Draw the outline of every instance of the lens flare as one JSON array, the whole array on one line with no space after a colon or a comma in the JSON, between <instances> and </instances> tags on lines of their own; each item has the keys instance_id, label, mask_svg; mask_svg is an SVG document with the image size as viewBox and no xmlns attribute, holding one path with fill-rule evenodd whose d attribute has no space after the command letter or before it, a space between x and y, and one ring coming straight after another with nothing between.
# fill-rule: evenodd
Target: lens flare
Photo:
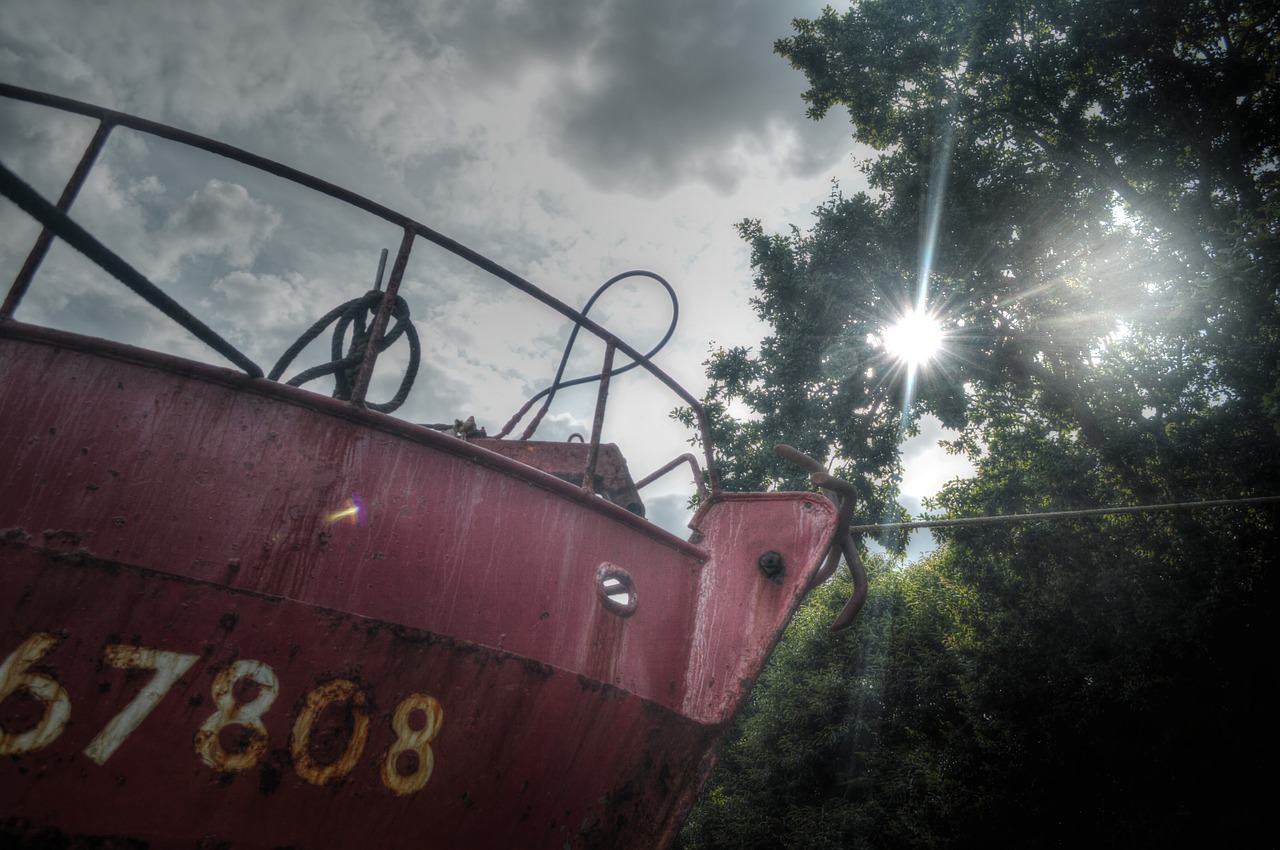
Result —
<instances>
[{"instance_id":1,"label":"lens flare","mask_svg":"<svg viewBox=\"0 0 1280 850\"><path fill-rule=\"evenodd\" d=\"M365 524L365 511L359 492L353 492L352 496L346 500L342 508L329 514L327 520L329 524L345 521L361 526Z\"/></svg>"},{"instance_id":2,"label":"lens flare","mask_svg":"<svg viewBox=\"0 0 1280 850\"><path fill-rule=\"evenodd\" d=\"M885 332L883 338L884 347L889 354L906 363L912 371L926 363L938 353L943 340L943 333L941 325L937 318L927 313L913 310L907 313Z\"/></svg>"}]
</instances>

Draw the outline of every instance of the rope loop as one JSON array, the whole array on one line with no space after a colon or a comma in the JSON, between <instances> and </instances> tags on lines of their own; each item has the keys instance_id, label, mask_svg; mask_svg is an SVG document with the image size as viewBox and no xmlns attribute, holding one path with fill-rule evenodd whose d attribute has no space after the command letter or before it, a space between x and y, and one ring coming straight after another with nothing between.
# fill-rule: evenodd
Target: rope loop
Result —
<instances>
[{"instance_id":1,"label":"rope loop","mask_svg":"<svg viewBox=\"0 0 1280 850\"><path fill-rule=\"evenodd\" d=\"M672 309L672 315L664 336L639 360L605 371L573 379L564 379L563 375L579 332L582 328L581 323L575 322L570 333L552 384L534 395L509 420L494 439L501 439L507 436L537 401L543 400L543 404L519 437L520 441L529 440L546 414L557 392L562 389L583 384L601 381L627 372L649 362L666 344L672 336L678 323L679 303L672 285L659 275L644 270L632 270L616 275L597 288L583 308L580 315L585 318L598 299L614 285L631 278L647 278L661 285L669 298Z\"/></svg>"},{"instance_id":2,"label":"rope loop","mask_svg":"<svg viewBox=\"0 0 1280 850\"><path fill-rule=\"evenodd\" d=\"M333 397L344 400L351 399L361 365L367 351L371 329L370 321L384 296L384 292L374 289L335 308L318 320L287 349L266 377L277 382L293 360L331 324L335 324L331 341L331 361L304 370L287 381L287 385L296 387L326 375L333 375L335 383ZM402 336L407 336L410 352L409 364L398 390L391 400L384 403L366 403L367 408L387 414L399 408L408 396L420 365L420 340L411 320L407 301L396 295L391 314L394 323L384 335L378 348L380 354ZM343 349L349 327L352 337L344 355Z\"/></svg>"}]
</instances>

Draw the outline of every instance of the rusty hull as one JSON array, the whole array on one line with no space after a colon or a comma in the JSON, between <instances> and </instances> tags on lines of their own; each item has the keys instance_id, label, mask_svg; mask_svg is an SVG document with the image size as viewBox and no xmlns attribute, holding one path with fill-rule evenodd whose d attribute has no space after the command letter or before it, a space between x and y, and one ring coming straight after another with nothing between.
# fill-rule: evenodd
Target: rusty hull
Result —
<instances>
[{"instance_id":1,"label":"rusty hull","mask_svg":"<svg viewBox=\"0 0 1280 850\"><path fill-rule=\"evenodd\" d=\"M581 483L588 460L590 445L584 442L559 442L479 438L469 441L478 446L544 471L570 483ZM616 444L600 444L593 479L594 492L640 516L645 516L644 507L623 455Z\"/></svg>"},{"instance_id":2,"label":"rusty hull","mask_svg":"<svg viewBox=\"0 0 1280 850\"><path fill-rule=\"evenodd\" d=\"M289 387L122 346L6 322L0 333L0 530L0 824L0 833L33 845L76 835L86 846L209 847L652 848L668 843L707 773L723 731L806 588L834 531L835 508L816 494L728 495L700 513L701 546L679 540L619 507L545 473L454 438ZM627 576L630 608L621 614L598 584L604 574ZM778 583L761 575L757 562L767 551L781 554L786 569Z\"/></svg>"},{"instance_id":3,"label":"rusty hull","mask_svg":"<svg viewBox=\"0 0 1280 850\"><path fill-rule=\"evenodd\" d=\"M65 732L43 749L6 758L0 766L1 810L30 837L52 827L66 836L127 836L154 848L193 848L200 842L235 848L318 847L646 847L675 820L701 778L703 758L720 731L623 691L529 659L416 629L76 555L58 555L8 542L1 549L5 584L20 602L2 631L5 651L35 632L55 635L59 643L41 659L40 670L64 686L73 710ZM251 767L220 771L204 763L196 733L217 713L216 678L236 661L262 661L278 678L278 694L262 716L264 749ZM84 752L95 735L134 699L147 678L103 664L103 647L123 643L197 655L197 660L110 758L99 766ZM392 721L397 706L413 693L429 694L443 706L443 719L432 743L432 773L420 791L398 796L382 780L380 768L398 739ZM327 727L311 722L305 747L312 761L328 764L353 754L351 769L316 785L294 755L308 695L335 681L351 683L363 704L342 701ZM352 719L363 715L369 725L362 747L353 747Z\"/></svg>"}]
</instances>

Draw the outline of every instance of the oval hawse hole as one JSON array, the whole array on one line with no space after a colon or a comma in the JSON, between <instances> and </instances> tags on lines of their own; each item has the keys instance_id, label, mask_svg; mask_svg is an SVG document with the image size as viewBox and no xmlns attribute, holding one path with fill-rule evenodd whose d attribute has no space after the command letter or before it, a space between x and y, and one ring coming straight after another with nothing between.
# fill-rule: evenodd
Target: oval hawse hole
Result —
<instances>
[{"instance_id":1,"label":"oval hawse hole","mask_svg":"<svg viewBox=\"0 0 1280 850\"><path fill-rule=\"evenodd\" d=\"M597 593L605 608L618 616L627 617L634 613L639 604L634 581L625 569L606 562L601 564L597 572Z\"/></svg>"}]
</instances>

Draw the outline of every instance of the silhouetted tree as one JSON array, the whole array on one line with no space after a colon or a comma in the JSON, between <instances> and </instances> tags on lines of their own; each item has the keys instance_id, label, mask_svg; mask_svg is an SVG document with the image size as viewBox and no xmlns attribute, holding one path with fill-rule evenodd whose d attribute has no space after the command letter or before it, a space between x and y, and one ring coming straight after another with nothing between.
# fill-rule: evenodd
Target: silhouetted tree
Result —
<instances>
[{"instance_id":1,"label":"silhouetted tree","mask_svg":"<svg viewBox=\"0 0 1280 850\"><path fill-rule=\"evenodd\" d=\"M956 516L1274 494L1280 479L1280 13L1271 3L1177 0L1140 9L1101 1L867 0L796 24L775 49L808 76L811 116L846 107L856 140L876 151L864 165L870 193L830 198L809 231L770 236L751 221L740 226L754 253L757 309L772 329L759 351L717 351L709 363L711 405L732 478L746 483L797 483L766 451L777 440L798 445L858 483L867 519L892 516L900 417L932 412L960 432L952 447L974 461L975 475L947 486L932 505ZM827 602L822 592L799 619L685 833L688 847L1145 846L1174 841L1233 842L1262 827L1263 789L1251 776L1275 741L1266 709L1266 618L1272 609L1279 515L1274 507L1219 509L949 530L939 555L896 572L880 568L864 624L845 637L805 626ZM886 358L878 336L894 315L915 302L922 281L947 330L946 350L907 393L904 371Z\"/></svg>"}]
</instances>

